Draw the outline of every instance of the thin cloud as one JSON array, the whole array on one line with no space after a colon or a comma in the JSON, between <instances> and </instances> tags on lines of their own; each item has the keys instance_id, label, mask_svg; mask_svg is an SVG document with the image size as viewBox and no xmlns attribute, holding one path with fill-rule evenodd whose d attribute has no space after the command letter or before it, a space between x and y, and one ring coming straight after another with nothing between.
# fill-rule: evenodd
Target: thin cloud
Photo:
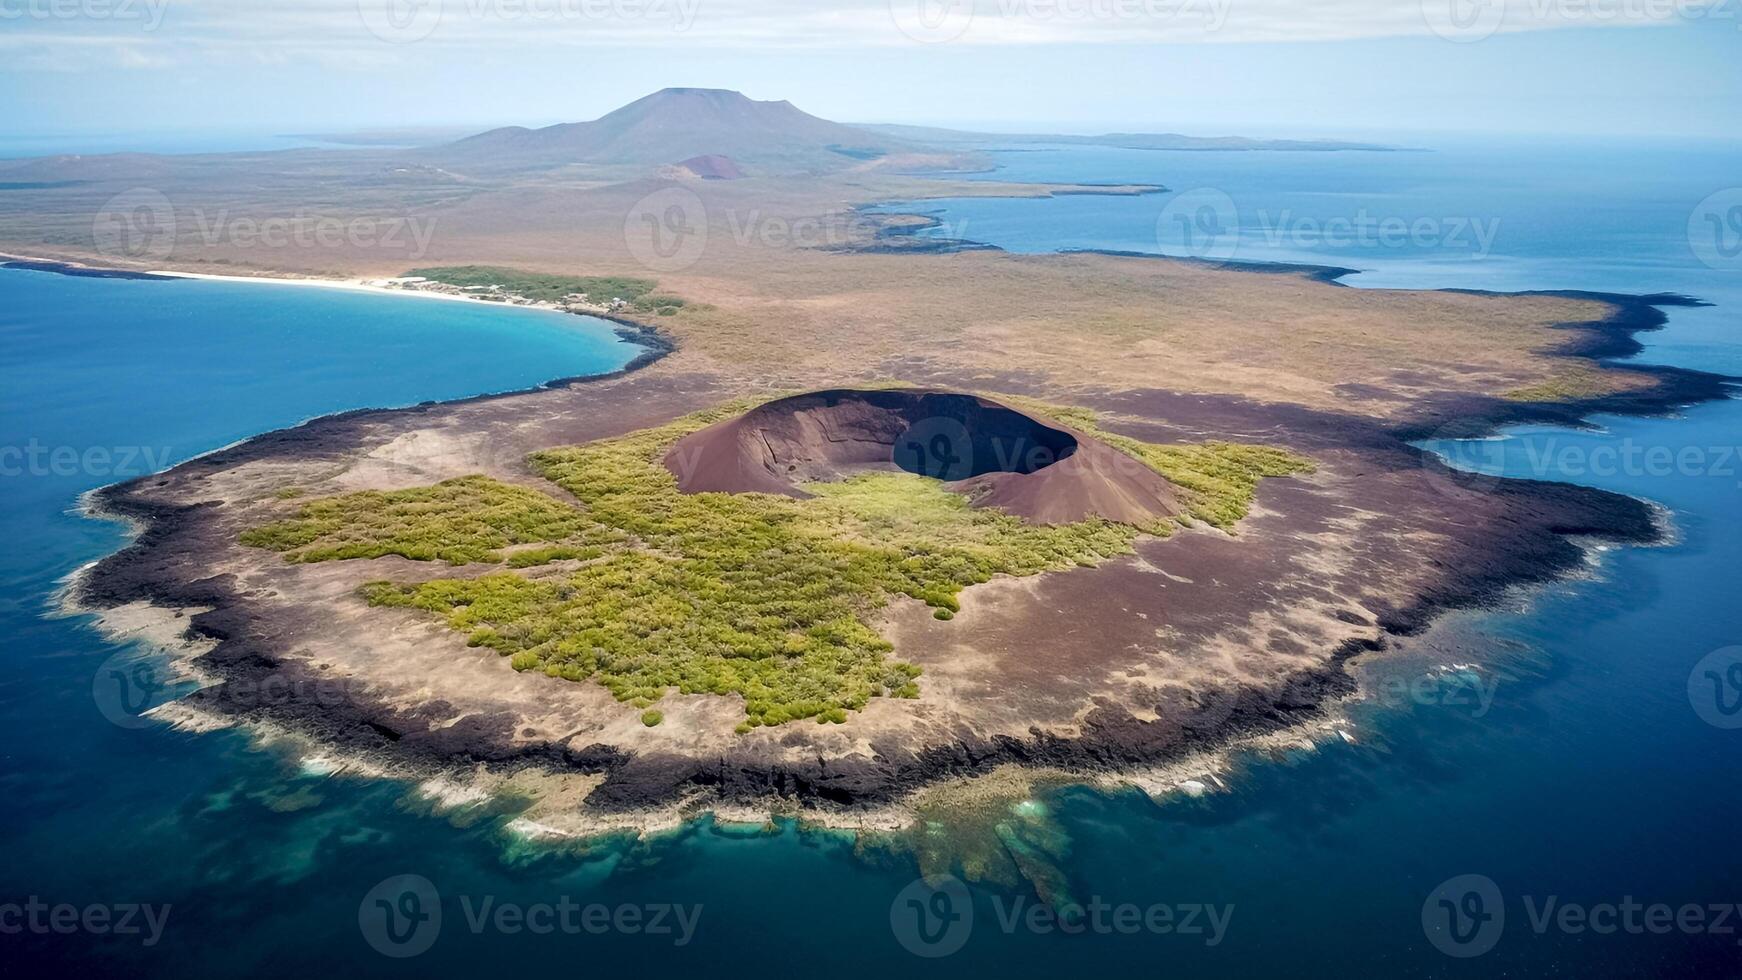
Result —
<instances>
[{"instance_id":1,"label":"thin cloud","mask_svg":"<svg viewBox=\"0 0 1742 980\"><path fill-rule=\"evenodd\" d=\"M1 45L13 70L73 70L108 67L161 68L190 63L305 59L315 64L358 66L388 63L427 47L462 50L610 47L781 49L965 45L992 46L1326 42L1395 37L1436 37L1466 42L1501 33L1576 27L1659 26L1727 14L1726 0L1312 0L914 0L279 0L269 5L217 0L0 0Z\"/></svg>"}]
</instances>

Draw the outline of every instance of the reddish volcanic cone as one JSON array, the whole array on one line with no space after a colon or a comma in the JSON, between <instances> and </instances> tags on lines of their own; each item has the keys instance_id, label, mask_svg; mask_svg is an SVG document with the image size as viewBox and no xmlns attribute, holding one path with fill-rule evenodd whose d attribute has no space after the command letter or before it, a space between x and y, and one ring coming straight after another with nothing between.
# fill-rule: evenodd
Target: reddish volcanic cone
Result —
<instances>
[{"instance_id":1,"label":"reddish volcanic cone","mask_svg":"<svg viewBox=\"0 0 1742 980\"><path fill-rule=\"evenodd\" d=\"M944 480L978 507L994 507L1037 523L1067 523L1095 517L1142 526L1183 513L1175 487L1152 469L1085 433L1041 421L996 402L966 394L920 390L828 390L778 400L686 436L675 444L663 460L684 492L758 492L805 497L799 483L834 480L863 471L905 471Z\"/></svg>"},{"instance_id":2,"label":"reddish volcanic cone","mask_svg":"<svg viewBox=\"0 0 1742 980\"><path fill-rule=\"evenodd\" d=\"M681 161L678 165L698 177L704 179L732 180L744 178L744 173L730 157L717 154L708 154L694 157Z\"/></svg>"}]
</instances>

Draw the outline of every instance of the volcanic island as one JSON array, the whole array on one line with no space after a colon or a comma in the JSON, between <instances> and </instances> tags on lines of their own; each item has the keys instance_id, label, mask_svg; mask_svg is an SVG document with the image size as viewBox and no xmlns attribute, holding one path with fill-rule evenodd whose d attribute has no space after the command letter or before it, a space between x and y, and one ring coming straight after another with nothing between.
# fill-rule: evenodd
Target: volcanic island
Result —
<instances>
[{"instance_id":1,"label":"volcanic island","mask_svg":"<svg viewBox=\"0 0 1742 980\"><path fill-rule=\"evenodd\" d=\"M1654 543L1665 523L1649 503L1581 487L1454 472L1415 443L1531 421L1575 424L1593 412L1660 412L1729 392L1726 377L1617 362L1684 297L1347 289L1344 270L1085 253L1027 256L911 235L926 216L870 213L864 203L970 195L1153 194L1158 188L1019 185L936 173L975 167L971 153L916 146L730 94L676 89L579 128L488 134L441 149L297 152L271 161L281 178L260 214L288 212L350 172L358 214L409 200L441 217L441 232L415 262L379 248L255 254L192 238L138 268L464 284L488 279L520 297L599 295L600 276L630 295L606 312L645 352L622 371L514 393L318 418L92 494L91 511L136 522L135 541L81 574L69 599L117 630L151 617L172 625L200 688L154 713L182 725L238 724L385 775L520 795L524 823L552 835L657 827L707 812L757 821L777 812L847 827L901 827L940 797L1049 779L1149 787L1145 774L1258 739L1311 729L1359 691L1349 663L1427 628L1443 610L1476 607L1583 568L1587 541ZM127 265L67 247L56 230L149 167L178 207L235 198L263 158L64 162L0 224L0 247L21 254ZM707 247L652 271L624 219L650 198L684 201ZM763 227L830 229L818 240L741 233L749 214ZM6 180L35 179L30 164L7 164Z\"/></svg>"}]
</instances>

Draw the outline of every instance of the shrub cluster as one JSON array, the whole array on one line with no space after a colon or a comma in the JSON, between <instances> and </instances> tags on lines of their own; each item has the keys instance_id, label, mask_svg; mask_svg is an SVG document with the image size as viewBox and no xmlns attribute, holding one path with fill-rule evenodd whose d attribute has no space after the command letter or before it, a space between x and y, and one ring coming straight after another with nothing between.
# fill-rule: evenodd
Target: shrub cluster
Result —
<instances>
[{"instance_id":1,"label":"shrub cluster","mask_svg":"<svg viewBox=\"0 0 1742 980\"><path fill-rule=\"evenodd\" d=\"M548 494L481 476L469 476L429 486L388 492L367 491L311 500L301 505L294 517L243 532L242 544L283 552L290 561L307 562L397 555L416 560L441 560L456 565L478 562L497 563L505 560L501 550L514 545L541 545L541 549L514 554L508 562L522 568L528 555L538 555L537 565L561 557L574 557L623 540L622 534L602 525Z\"/></svg>"},{"instance_id":2,"label":"shrub cluster","mask_svg":"<svg viewBox=\"0 0 1742 980\"><path fill-rule=\"evenodd\" d=\"M1029 398L997 396L1006 402L1083 431L1145 463L1185 492L1182 499L1192 517L1228 532L1248 513L1259 483L1266 478L1312 473L1315 467L1308 458L1277 447L1214 441L1198 444L1170 445L1153 444L1106 431L1098 414L1088 409L1051 406Z\"/></svg>"},{"instance_id":3,"label":"shrub cluster","mask_svg":"<svg viewBox=\"0 0 1742 980\"><path fill-rule=\"evenodd\" d=\"M505 292L537 301L560 303L570 294L585 293L591 302L602 306L615 298L621 298L638 311L668 315L685 305L681 298L656 294L657 283L646 279L612 276L570 276L535 273L495 266L453 266L412 269L406 275L417 276L459 287L500 286Z\"/></svg>"}]
</instances>

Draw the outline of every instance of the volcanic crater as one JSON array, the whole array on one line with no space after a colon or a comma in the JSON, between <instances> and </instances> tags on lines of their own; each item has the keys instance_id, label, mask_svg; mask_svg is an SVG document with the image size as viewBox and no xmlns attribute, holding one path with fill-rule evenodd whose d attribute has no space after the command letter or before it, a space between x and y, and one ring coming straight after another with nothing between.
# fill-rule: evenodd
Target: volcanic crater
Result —
<instances>
[{"instance_id":1,"label":"volcanic crater","mask_svg":"<svg viewBox=\"0 0 1742 980\"><path fill-rule=\"evenodd\" d=\"M1144 527L1184 511L1177 488L1153 469L1091 435L972 394L938 390L831 389L779 399L686 436L670 448L663 461L684 492L766 493L805 498L804 483L836 481L860 472L903 471L944 481L950 489L968 497L972 506L995 508L1035 523L1064 524L1096 517Z\"/></svg>"}]
</instances>

